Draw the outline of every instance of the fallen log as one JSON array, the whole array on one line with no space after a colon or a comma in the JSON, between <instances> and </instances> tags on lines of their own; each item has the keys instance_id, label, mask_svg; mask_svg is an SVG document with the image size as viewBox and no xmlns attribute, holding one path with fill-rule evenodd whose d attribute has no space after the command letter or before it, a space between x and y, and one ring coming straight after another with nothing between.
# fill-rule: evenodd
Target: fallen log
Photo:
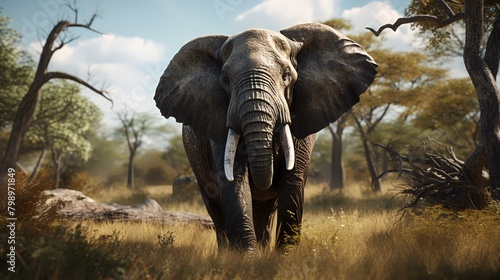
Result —
<instances>
[{"instance_id":1,"label":"fallen log","mask_svg":"<svg viewBox=\"0 0 500 280\"><path fill-rule=\"evenodd\" d=\"M82 220L105 221L148 222L166 224L198 224L204 227L213 228L213 221L207 216L189 213L170 211L163 211L160 205L154 199L148 198L141 203L133 206L122 205L114 203L109 204L103 203L99 203L79 191L64 189L56 189L54 190L47 190L42 193L47 196L47 200L41 211L42 212L54 207L58 207L57 214L64 218L80 221Z\"/></svg>"}]
</instances>

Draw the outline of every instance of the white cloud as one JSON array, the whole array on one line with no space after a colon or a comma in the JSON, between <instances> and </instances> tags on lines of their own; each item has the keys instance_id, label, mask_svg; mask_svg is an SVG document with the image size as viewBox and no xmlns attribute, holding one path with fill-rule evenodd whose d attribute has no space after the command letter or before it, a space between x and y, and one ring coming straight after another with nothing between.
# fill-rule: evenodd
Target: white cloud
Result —
<instances>
[{"instance_id":1,"label":"white cloud","mask_svg":"<svg viewBox=\"0 0 500 280\"><path fill-rule=\"evenodd\" d=\"M262 28L274 30L279 30L299 23L312 22L317 22L335 18L344 18L351 21L354 28L350 33L356 33L367 32L366 26L376 29L385 24L392 23L399 18L403 16L392 6L390 1L372 1L361 7L355 7L344 11L340 11L340 0L264 0L252 8L238 15L235 22L243 30L249 28ZM381 36L385 47L400 51L404 50L408 51L419 46L419 41L416 31L411 31L409 25L399 27L397 33L390 30L384 31Z\"/></svg>"},{"instance_id":2,"label":"white cloud","mask_svg":"<svg viewBox=\"0 0 500 280\"><path fill-rule=\"evenodd\" d=\"M109 91L114 103L114 112L125 106L135 111L148 111L157 110L152 99L157 82L167 64L166 58L166 48L163 44L137 37L124 37L111 34L106 34L98 37L86 40L78 40L57 51L51 61L50 70L57 71L63 71L77 76L85 80L89 78L87 73L91 73L90 82L98 88L102 86ZM84 88L84 94L89 97L103 110L107 119L115 117L115 113L111 110L111 103ZM32 43L29 47L39 55L41 48L39 43Z\"/></svg>"},{"instance_id":3,"label":"white cloud","mask_svg":"<svg viewBox=\"0 0 500 280\"><path fill-rule=\"evenodd\" d=\"M373 1L361 7L356 7L342 12L341 17L350 20L353 25L353 33L367 32L366 27L370 27L376 30L383 25L390 23L394 23L397 19L404 16L394 9L388 1L384 2L377 1ZM397 32L393 32L392 29L386 29L381 35L385 47L395 50L403 51L402 50L408 51L415 47L419 46L418 32L410 30L410 25L405 25L398 28Z\"/></svg>"},{"instance_id":4,"label":"white cloud","mask_svg":"<svg viewBox=\"0 0 500 280\"><path fill-rule=\"evenodd\" d=\"M391 6L390 3L386 2L373 1L361 7L357 7L347 10L343 11L342 17L347 18L361 25L354 28L363 28L366 26L371 26L373 27L380 26L387 23L391 23L402 15Z\"/></svg>"},{"instance_id":5,"label":"white cloud","mask_svg":"<svg viewBox=\"0 0 500 280\"><path fill-rule=\"evenodd\" d=\"M143 64L155 62L158 60L158 55L164 52L162 45L158 44L153 41L144 39L139 37L123 37L112 34L104 34L99 37L78 43L77 48L86 50L82 53L85 55L84 59L89 63L99 63L103 61L110 63L122 63L124 58L127 58L127 62L130 64Z\"/></svg>"},{"instance_id":6,"label":"white cloud","mask_svg":"<svg viewBox=\"0 0 500 280\"><path fill-rule=\"evenodd\" d=\"M291 26L300 23L320 21L330 19L339 13L339 6L340 0L265 0L247 11L241 14L236 17L236 22L245 26L246 28L251 27L257 27L277 30Z\"/></svg>"}]
</instances>

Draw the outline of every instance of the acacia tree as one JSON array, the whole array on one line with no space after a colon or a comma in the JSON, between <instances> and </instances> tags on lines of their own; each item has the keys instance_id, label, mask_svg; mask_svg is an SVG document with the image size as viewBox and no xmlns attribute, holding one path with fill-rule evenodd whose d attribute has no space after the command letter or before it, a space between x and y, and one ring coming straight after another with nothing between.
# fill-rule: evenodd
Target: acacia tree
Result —
<instances>
[{"instance_id":1,"label":"acacia tree","mask_svg":"<svg viewBox=\"0 0 500 280\"><path fill-rule=\"evenodd\" d=\"M98 89L84 80L68 73L57 71L48 71L49 64L55 52L61 49L66 45L76 39L77 37L67 38L65 31L71 28L81 28L99 33L91 27L98 14L93 14L88 22L82 23L78 23L78 12L76 8L68 3L67 7L75 13L74 21L61 20L54 26L48 35L43 46L33 79L26 94L21 101L16 113L7 145L3 158L0 164L0 183L3 183L8 169L15 166L23 140L35 115L42 93L41 89L43 85L53 79L64 79L73 81L97 93L107 99L110 100L106 95L106 91L102 89Z\"/></svg>"},{"instance_id":2,"label":"acacia tree","mask_svg":"<svg viewBox=\"0 0 500 280\"><path fill-rule=\"evenodd\" d=\"M415 115L411 123L417 127L431 132L431 137L448 146L452 146L459 157L464 158L478 145L480 140L479 121L479 107L473 86L469 78L451 78L437 84L431 85L423 89L421 93L416 98L420 105L416 110Z\"/></svg>"},{"instance_id":3,"label":"acacia tree","mask_svg":"<svg viewBox=\"0 0 500 280\"><path fill-rule=\"evenodd\" d=\"M496 82L496 77L498 73L500 60L500 4L495 0L431 0L425 1L413 0L406 11L406 17L398 19L395 23L382 26L378 30L370 29L377 36L385 29L390 28L396 31L401 25L410 24L424 32L431 32L438 42L442 37L443 29L453 24L463 24L465 31L465 42L463 46L463 59L470 78L474 86L479 104L481 115L480 122L481 142L465 162L462 170L464 178L476 186L482 187L487 179L483 177L483 170L488 170L492 196L500 200L500 148L500 91Z\"/></svg>"}]
</instances>

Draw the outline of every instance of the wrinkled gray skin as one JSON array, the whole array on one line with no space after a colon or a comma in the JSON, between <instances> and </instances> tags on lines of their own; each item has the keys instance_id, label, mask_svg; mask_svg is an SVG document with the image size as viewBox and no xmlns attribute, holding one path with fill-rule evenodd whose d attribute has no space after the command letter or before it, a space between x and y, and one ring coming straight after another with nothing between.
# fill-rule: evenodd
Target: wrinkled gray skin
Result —
<instances>
[{"instance_id":1,"label":"wrinkled gray skin","mask_svg":"<svg viewBox=\"0 0 500 280\"><path fill-rule=\"evenodd\" d=\"M157 106L165 117L173 117L183 124L183 136L185 149L196 177L207 209L215 224L219 249L228 247L248 251L255 251L258 247L270 245L273 228L277 228L276 243L279 248L295 243L298 239L302 217L304 188L316 132L333 122L359 101L359 97L372 82L376 73L376 64L363 48L335 30L322 24L302 24L277 32L253 29L230 37L221 35L197 38L183 46L170 63L160 80L155 97Z\"/></svg>"}]
</instances>

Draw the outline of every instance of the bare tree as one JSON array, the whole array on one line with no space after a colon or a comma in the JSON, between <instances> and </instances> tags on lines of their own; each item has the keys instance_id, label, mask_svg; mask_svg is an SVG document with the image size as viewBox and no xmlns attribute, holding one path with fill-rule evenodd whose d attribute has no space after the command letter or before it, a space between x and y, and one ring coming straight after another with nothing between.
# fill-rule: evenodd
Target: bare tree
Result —
<instances>
[{"instance_id":1,"label":"bare tree","mask_svg":"<svg viewBox=\"0 0 500 280\"><path fill-rule=\"evenodd\" d=\"M462 1L450 0L439 0L421 1L413 0L410 7L420 7L430 14L410 16L398 19L395 23L382 26L377 31L369 28L377 36L385 29L390 28L395 31L403 24L414 24L425 30L435 30L463 20L465 27L465 40L463 56L466 68L474 86L479 103L481 113L480 126L482 139L480 143L466 161L462 172L465 179L477 186L483 185L485 179L482 175L484 169L489 171L489 183L493 198L500 199L500 91L496 82L496 77L498 72L500 60L500 5L498 1L488 0L466 0ZM485 38L486 43L483 49L482 43ZM486 23L492 26L485 28ZM484 32L488 29L492 32Z\"/></svg>"},{"instance_id":2,"label":"bare tree","mask_svg":"<svg viewBox=\"0 0 500 280\"><path fill-rule=\"evenodd\" d=\"M66 38L63 33L70 28L82 28L99 33L91 27L97 16L95 12L88 22L82 23L78 23L78 11L74 5L68 4L68 8L73 11L75 16L73 22L64 20L59 21L52 29L45 40L33 81L21 102L16 113L11 132L3 159L0 164L0 183L4 182L8 168L16 166L18 155L25 135L33 118L42 93L40 89L44 84L53 79L65 79L73 81L97 93L107 99L111 101L107 96L105 90L97 88L80 78L64 72L54 71L48 71L49 64L55 52L61 49L70 42L74 41L78 37Z\"/></svg>"},{"instance_id":3,"label":"bare tree","mask_svg":"<svg viewBox=\"0 0 500 280\"><path fill-rule=\"evenodd\" d=\"M124 135L127 142L127 146L129 150L128 172L127 181L127 187L131 189L135 188L134 183L134 169L133 164L136 153L138 149L143 143L143 138L145 131L149 129L148 123L148 119L149 119L147 115L140 115L138 116L134 114L130 116L128 110L118 114L118 117L121 123L121 127L118 130L119 133Z\"/></svg>"}]
</instances>

